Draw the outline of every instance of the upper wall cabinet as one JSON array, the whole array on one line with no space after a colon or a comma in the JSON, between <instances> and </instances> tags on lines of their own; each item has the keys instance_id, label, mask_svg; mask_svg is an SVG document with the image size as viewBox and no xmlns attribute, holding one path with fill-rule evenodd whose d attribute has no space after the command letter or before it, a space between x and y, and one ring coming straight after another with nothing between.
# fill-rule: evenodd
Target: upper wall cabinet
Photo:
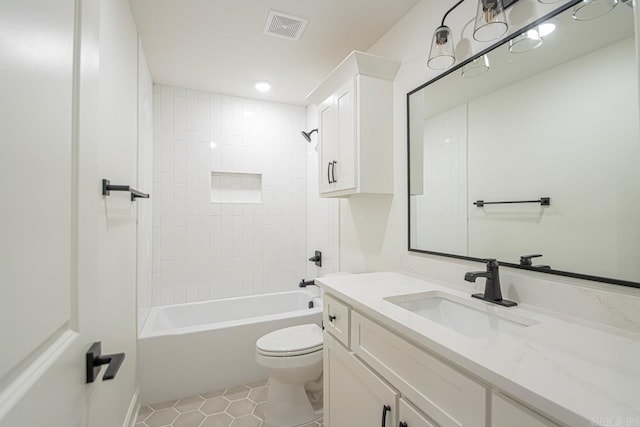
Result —
<instances>
[{"instance_id":1,"label":"upper wall cabinet","mask_svg":"<svg viewBox=\"0 0 640 427\"><path fill-rule=\"evenodd\" d=\"M306 101L319 105L318 129L319 139L319 191L322 197L344 197L361 193L393 194L393 80L400 66L399 62L356 51L353 51L328 77L307 96Z\"/></svg>"}]
</instances>

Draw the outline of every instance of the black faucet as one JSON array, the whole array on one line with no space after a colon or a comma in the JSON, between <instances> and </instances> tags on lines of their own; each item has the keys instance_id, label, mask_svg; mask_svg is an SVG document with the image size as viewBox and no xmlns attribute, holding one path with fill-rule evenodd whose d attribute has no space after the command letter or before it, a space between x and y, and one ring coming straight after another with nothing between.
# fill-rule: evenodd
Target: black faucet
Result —
<instances>
[{"instance_id":1,"label":"black faucet","mask_svg":"<svg viewBox=\"0 0 640 427\"><path fill-rule=\"evenodd\" d=\"M520 266L523 266L531 268L546 269L550 269L552 268L548 265L533 265L532 260L532 258L542 257L542 254L533 254L529 255L524 255L520 256Z\"/></svg>"},{"instance_id":2,"label":"black faucet","mask_svg":"<svg viewBox=\"0 0 640 427\"><path fill-rule=\"evenodd\" d=\"M508 307L516 306L517 303L507 300L502 299L499 275L499 263L494 259L486 259L487 271L469 272L466 273L464 279L469 282L475 282L477 278L482 277L486 278L485 290L484 294L473 294L472 297L480 299L489 302Z\"/></svg>"},{"instance_id":3,"label":"black faucet","mask_svg":"<svg viewBox=\"0 0 640 427\"><path fill-rule=\"evenodd\" d=\"M306 287L307 286L316 286L314 280L312 280L306 281L303 277L299 283L298 286L302 288Z\"/></svg>"}]
</instances>

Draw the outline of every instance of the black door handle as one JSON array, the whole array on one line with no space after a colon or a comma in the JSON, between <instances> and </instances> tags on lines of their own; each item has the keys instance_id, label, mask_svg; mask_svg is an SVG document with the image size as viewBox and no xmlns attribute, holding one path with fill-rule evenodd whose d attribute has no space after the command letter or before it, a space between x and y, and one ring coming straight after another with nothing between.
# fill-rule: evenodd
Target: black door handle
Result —
<instances>
[{"instance_id":1,"label":"black door handle","mask_svg":"<svg viewBox=\"0 0 640 427\"><path fill-rule=\"evenodd\" d=\"M382 427L385 427L386 425L386 418L387 412L391 411L391 407L389 405L385 405L383 406L382 419Z\"/></svg>"},{"instance_id":2,"label":"black door handle","mask_svg":"<svg viewBox=\"0 0 640 427\"><path fill-rule=\"evenodd\" d=\"M103 380L109 380L115 378L116 375L125 358L125 353L121 353L106 355L101 355L101 342L94 342L86 353L86 383L90 383L94 382L100 371L102 365L108 364L107 369L103 377Z\"/></svg>"},{"instance_id":3,"label":"black door handle","mask_svg":"<svg viewBox=\"0 0 640 427\"><path fill-rule=\"evenodd\" d=\"M333 183L337 182L335 178L335 166L337 163L338 162L334 160L332 163L332 165L333 165L331 170L332 180Z\"/></svg>"},{"instance_id":4,"label":"black door handle","mask_svg":"<svg viewBox=\"0 0 640 427\"><path fill-rule=\"evenodd\" d=\"M328 183L330 184L332 183L330 174L330 170L332 163L333 162L329 162L328 164L327 173Z\"/></svg>"}]
</instances>

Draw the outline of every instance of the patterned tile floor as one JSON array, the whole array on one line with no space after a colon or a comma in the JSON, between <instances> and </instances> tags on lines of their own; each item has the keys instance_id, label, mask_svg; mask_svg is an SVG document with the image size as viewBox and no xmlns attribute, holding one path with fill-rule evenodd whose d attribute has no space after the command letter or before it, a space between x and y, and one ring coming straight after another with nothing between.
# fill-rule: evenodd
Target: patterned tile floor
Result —
<instances>
[{"instance_id":1,"label":"patterned tile floor","mask_svg":"<svg viewBox=\"0 0 640 427\"><path fill-rule=\"evenodd\" d=\"M264 420L264 408L267 398L268 385L266 380L257 383L232 387L226 389L185 398L141 407L137 416L135 427L270 427ZM302 427L322 427L322 418Z\"/></svg>"}]
</instances>

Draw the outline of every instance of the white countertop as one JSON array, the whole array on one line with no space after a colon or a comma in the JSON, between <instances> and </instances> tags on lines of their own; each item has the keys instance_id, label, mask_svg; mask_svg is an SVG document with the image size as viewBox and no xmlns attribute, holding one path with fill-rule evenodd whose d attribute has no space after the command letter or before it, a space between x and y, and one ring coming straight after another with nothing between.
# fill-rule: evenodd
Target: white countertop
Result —
<instances>
[{"instance_id":1,"label":"white countertop","mask_svg":"<svg viewBox=\"0 0 640 427\"><path fill-rule=\"evenodd\" d=\"M341 299L353 308L422 347L426 348L535 409L570 426L640 426L640 335L604 326L591 326L530 310L524 304L513 308L506 308L471 298L470 293L464 293L452 288L398 273L369 273L363 274L319 278L315 281L329 294ZM428 291L440 291L486 304L490 311L505 311L537 321L537 324L514 331L481 338L468 337L386 301L385 297L417 293Z\"/></svg>"}]
</instances>

